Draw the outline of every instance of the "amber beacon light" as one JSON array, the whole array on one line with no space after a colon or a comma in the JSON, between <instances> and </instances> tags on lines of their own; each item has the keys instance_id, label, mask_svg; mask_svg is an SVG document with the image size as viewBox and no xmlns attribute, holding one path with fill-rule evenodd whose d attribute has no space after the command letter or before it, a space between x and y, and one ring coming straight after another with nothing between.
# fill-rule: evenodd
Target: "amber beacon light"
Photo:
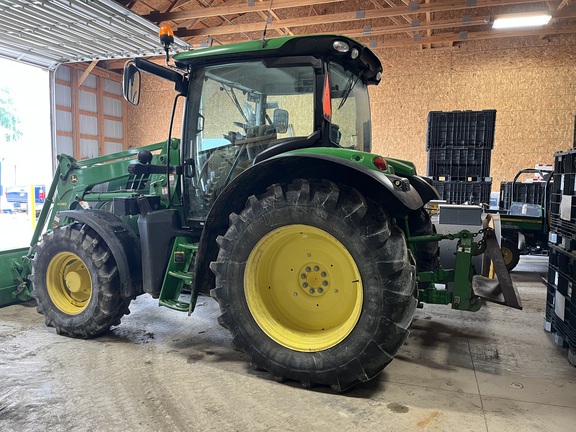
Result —
<instances>
[{"instance_id":1,"label":"amber beacon light","mask_svg":"<svg viewBox=\"0 0 576 432\"><path fill-rule=\"evenodd\" d=\"M165 46L163 47L168 48L173 42L174 44L174 33L170 26L166 25L162 25L159 29L159 33L160 42Z\"/></svg>"}]
</instances>

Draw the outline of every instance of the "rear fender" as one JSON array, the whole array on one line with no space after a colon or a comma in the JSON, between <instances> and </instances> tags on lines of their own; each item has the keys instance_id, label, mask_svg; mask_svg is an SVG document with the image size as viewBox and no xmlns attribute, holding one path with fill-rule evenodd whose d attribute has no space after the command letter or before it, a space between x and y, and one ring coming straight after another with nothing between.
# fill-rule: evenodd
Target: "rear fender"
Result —
<instances>
[{"instance_id":1,"label":"rear fender","mask_svg":"<svg viewBox=\"0 0 576 432\"><path fill-rule=\"evenodd\" d=\"M231 182L218 197L209 214L200 241L197 257L195 276L195 289L199 292L208 292L214 286L214 278L209 268L209 263L217 259L218 249L216 238L226 232L230 214L241 212L250 196L263 193L270 184L288 182L295 178L324 179L354 187L373 201L381 203L391 217L402 217L411 211L422 207L425 203L418 190L428 190L428 195L434 195L434 191L422 186L423 180L416 180L417 187L413 186L411 179L372 170L356 162L328 155L299 153L300 154L282 155L265 160L249 168Z\"/></svg>"},{"instance_id":2,"label":"rear fender","mask_svg":"<svg viewBox=\"0 0 576 432\"><path fill-rule=\"evenodd\" d=\"M439 200L440 196L438 192L429 179L425 177L415 175L408 178L410 183L416 190L422 198L424 204L432 200Z\"/></svg>"},{"instance_id":3,"label":"rear fender","mask_svg":"<svg viewBox=\"0 0 576 432\"><path fill-rule=\"evenodd\" d=\"M122 289L122 297L134 297L143 293L142 285L141 249L139 239L133 231L127 224L114 214L101 210L89 209L91 210L74 210L62 211L57 214L61 217L65 217L86 224L96 231L108 246L116 262L118 268Z\"/></svg>"}]
</instances>

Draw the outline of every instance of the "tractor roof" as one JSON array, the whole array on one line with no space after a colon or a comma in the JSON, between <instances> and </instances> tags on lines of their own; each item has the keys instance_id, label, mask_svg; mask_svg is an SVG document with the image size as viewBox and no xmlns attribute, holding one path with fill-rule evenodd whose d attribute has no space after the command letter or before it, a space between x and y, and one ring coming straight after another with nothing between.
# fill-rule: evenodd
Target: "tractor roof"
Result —
<instances>
[{"instance_id":1,"label":"tractor roof","mask_svg":"<svg viewBox=\"0 0 576 432\"><path fill-rule=\"evenodd\" d=\"M274 57L301 57L305 56L324 57L337 61L360 75L367 84L377 84L380 80L382 68L380 61L370 49L362 44L345 36L333 35L309 35L307 36L297 36L273 38L265 41L260 40L244 42L220 46L203 48L176 54L173 58L179 67L186 68L218 63L252 60ZM338 42L344 42L347 48L343 50ZM340 49L334 48L336 43Z\"/></svg>"}]
</instances>

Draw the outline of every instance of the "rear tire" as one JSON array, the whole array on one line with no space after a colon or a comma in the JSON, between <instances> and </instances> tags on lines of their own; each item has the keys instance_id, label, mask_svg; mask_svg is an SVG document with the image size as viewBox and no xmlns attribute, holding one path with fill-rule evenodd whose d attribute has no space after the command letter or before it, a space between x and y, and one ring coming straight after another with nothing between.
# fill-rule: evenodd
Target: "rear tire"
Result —
<instances>
[{"instance_id":1,"label":"rear tire","mask_svg":"<svg viewBox=\"0 0 576 432\"><path fill-rule=\"evenodd\" d=\"M406 339L417 303L415 296L415 272L403 233L394 225L381 207L365 199L357 190L325 181L296 180L290 184L273 185L260 197L250 197L243 212L230 216L230 226L225 236L217 238L220 249L217 261L210 265L216 277L216 287L211 293L219 302L222 314L218 321L231 331L235 346L249 355L253 367L267 370L278 380L290 379L299 381L305 386L322 383L342 392L358 383L372 379L390 362Z\"/></svg>"},{"instance_id":2,"label":"rear tire","mask_svg":"<svg viewBox=\"0 0 576 432\"><path fill-rule=\"evenodd\" d=\"M504 262L508 271L512 271L517 265L519 261L520 257L520 252L518 248L516 243L512 240L507 238L502 238L501 250L504 260Z\"/></svg>"},{"instance_id":3,"label":"rear tire","mask_svg":"<svg viewBox=\"0 0 576 432\"><path fill-rule=\"evenodd\" d=\"M32 277L34 288L33 295L38 301L37 311L45 316L46 325L55 328L57 333L71 337L86 338L95 337L109 330L111 326L120 324L121 317L129 312L128 306L131 300L121 296L118 268L108 246L96 232L87 225L79 223L73 223L43 235L42 241L37 245L33 265Z\"/></svg>"}]
</instances>

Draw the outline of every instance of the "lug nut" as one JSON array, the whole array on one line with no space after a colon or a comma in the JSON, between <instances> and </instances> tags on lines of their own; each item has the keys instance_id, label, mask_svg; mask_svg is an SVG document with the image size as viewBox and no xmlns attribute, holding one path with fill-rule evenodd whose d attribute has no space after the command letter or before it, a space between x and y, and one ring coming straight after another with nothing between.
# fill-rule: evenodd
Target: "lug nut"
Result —
<instances>
[{"instance_id":1,"label":"lug nut","mask_svg":"<svg viewBox=\"0 0 576 432\"><path fill-rule=\"evenodd\" d=\"M306 275L305 274L301 274L301 278L304 279L306 279Z\"/></svg>"},{"instance_id":2,"label":"lug nut","mask_svg":"<svg viewBox=\"0 0 576 432\"><path fill-rule=\"evenodd\" d=\"M314 271L319 271L319 267L318 266L314 266Z\"/></svg>"},{"instance_id":3,"label":"lug nut","mask_svg":"<svg viewBox=\"0 0 576 432\"><path fill-rule=\"evenodd\" d=\"M308 286L308 284L307 283L303 283L302 286L303 288L307 288Z\"/></svg>"},{"instance_id":4,"label":"lug nut","mask_svg":"<svg viewBox=\"0 0 576 432\"><path fill-rule=\"evenodd\" d=\"M314 294L315 292L316 291L312 288L310 288L309 291L310 294Z\"/></svg>"},{"instance_id":5,"label":"lug nut","mask_svg":"<svg viewBox=\"0 0 576 432\"><path fill-rule=\"evenodd\" d=\"M311 270L311 268L310 267L306 267L305 270L306 272L310 272Z\"/></svg>"},{"instance_id":6,"label":"lug nut","mask_svg":"<svg viewBox=\"0 0 576 432\"><path fill-rule=\"evenodd\" d=\"M320 295L323 291L323 289L322 288L318 288L318 292Z\"/></svg>"},{"instance_id":7,"label":"lug nut","mask_svg":"<svg viewBox=\"0 0 576 432\"><path fill-rule=\"evenodd\" d=\"M322 273L321 271L321 277L326 277L327 273L323 271Z\"/></svg>"},{"instance_id":8,"label":"lug nut","mask_svg":"<svg viewBox=\"0 0 576 432\"><path fill-rule=\"evenodd\" d=\"M322 283L323 286L328 286L328 281L324 280Z\"/></svg>"}]
</instances>

